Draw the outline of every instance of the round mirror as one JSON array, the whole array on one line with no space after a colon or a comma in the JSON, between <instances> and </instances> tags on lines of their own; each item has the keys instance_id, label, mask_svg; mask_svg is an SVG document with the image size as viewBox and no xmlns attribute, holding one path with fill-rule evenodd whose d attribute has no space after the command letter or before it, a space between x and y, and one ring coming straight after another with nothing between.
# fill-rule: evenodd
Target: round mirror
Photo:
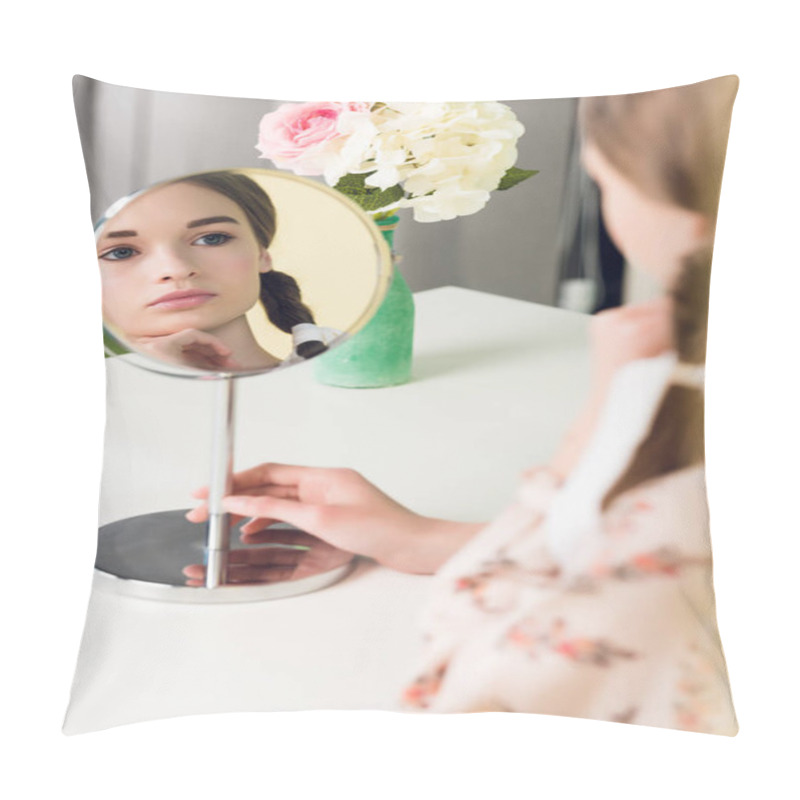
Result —
<instances>
[{"instance_id":1,"label":"round mirror","mask_svg":"<svg viewBox=\"0 0 800 800\"><path fill-rule=\"evenodd\" d=\"M261 169L233 169L199 173L162 182L117 201L94 227L101 278L105 346L108 356L119 356L151 371L170 375L219 379L213 418L207 525L187 522L184 509L147 513L113 522L100 528L96 564L99 575L118 591L139 596L189 602L233 602L289 596L325 587L350 571L354 557L293 528L281 528L279 543L257 546L243 545L220 503L232 485L234 377L264 373L313 358L340 342L363 326L377 309L391 282L391 255L383 236L371 218L349 199L325 185L293 175Z\"/></svg>"},{"instance_id":2,"label":"round mirror","mask_svg":"<svg viewBox=\"0 0 800 800\"><path fill-rule=\"evenodd\" d=\"M325 351L363 326L378 307L391 279L391 255L377 227L357 205L330 187L297 176L263 169L232 169L194 174L165 181L116 201L95 227L107 355L127 354L145 368L180 376L241 375L256 374L303 361Z\"/></svg>"}]
</instances>

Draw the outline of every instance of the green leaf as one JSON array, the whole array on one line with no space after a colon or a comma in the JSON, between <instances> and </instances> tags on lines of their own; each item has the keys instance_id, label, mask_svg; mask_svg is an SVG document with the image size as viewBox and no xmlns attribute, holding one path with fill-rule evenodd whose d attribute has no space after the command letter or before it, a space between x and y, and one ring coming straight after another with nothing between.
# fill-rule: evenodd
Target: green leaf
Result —
<instances>
[{"instance_id":1,"label":"green leaf","mask_svg":"<svg viewBox=\"0 0 800 800\"><path fill-rule=\"evenodd\" d=\"M507 171L498 185L497 190L506 190L537 174L540 170L526 170L515 167L511 167Z\"/></svg>"},{"instance_id":2,"label":"green leaf","mask_svg":"<svg viewBox=\"0 0 800 800\"><path fill-rule=\"evenodd\" d=\"M374 187L367 186L364 181L375 172L370 173L348 174L342 177L333 188L349 197L366 211L372 212L399 201L405 196L402 187L398 184L385 190Z\"/></svg>"},{"instance_id":3,"label":"green leaf","mask_svg":"<svg viewBox=\"0 0 800 800\"><path fill-rule=\"evenodd\" d=\"M132 352L108 333L104 327L103 332L103 340L105 355L105 357L109 357L113 355L120 355Z\"/></svg>"}]
</instances>

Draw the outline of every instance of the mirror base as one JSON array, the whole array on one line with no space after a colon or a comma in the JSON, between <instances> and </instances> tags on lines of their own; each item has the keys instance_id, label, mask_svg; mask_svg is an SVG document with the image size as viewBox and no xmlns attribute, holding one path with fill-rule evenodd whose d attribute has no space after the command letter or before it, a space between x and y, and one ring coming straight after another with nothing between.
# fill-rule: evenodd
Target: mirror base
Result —
<instances>
[{"instance_id":1,"label":"mirror base","mask_svg":"<svg viewBox=\"0 0 800 800\"><path fill-rule=\"evenodd\" d=\"M316 570L302 578L258 583L232 583L213 589L186 585L187 578L182 571L187 565L204 563L207 526L186 521L187 508L135 516L105 525L99 529L97 556L95 564L96 586L103 590L128 596L171 602L202 603L249 602L283 598L316 591L336 583L353 569L357 558L334 550L331 558L319 558ZM279 551L297 550L291 546L273 545L247 546L239 542L239 525L233 527L231 535L231 551ZM292 532L303 534L292 526L280 524L271 527L285 531L290 537Z\"/></svg>"}]
</instances>

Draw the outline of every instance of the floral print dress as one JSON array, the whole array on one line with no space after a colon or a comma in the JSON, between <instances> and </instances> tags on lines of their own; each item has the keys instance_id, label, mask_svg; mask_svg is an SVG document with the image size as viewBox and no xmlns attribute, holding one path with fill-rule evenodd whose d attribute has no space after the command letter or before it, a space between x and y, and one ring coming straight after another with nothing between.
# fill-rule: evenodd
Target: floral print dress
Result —
<instances>
[{"instance_id":1,"label":"floral print dress","mask_svg":"<svg viewBox=\"0 0 800 800\"><path fill-rule=\"evenodd\" d=\"M652 417L676 367L674 354L629 363L616 376L604 414L581 462L561 487L547 469L533 470L524 480L515 504L478 534L439 571L424 623L424 650L421 666L403 692L403 708L440 712L517 711L579 717L729 735L738 732L716 623L704 473L701 466L688 467L639 485L618 496L604 512L600 504L651 425Z\"/></svg>"}]
</instances>

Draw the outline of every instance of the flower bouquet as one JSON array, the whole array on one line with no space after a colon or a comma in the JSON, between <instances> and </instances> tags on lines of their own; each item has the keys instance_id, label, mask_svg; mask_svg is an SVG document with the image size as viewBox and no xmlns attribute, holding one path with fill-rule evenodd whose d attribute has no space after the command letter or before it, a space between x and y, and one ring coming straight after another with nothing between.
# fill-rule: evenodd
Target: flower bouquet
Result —
<instances>
[{"instance_id":1,"label":"flower bouquet","mask_svg":"<svg viewBox=\"0 0 800 800\"><path fill-rule=\"evenodd\" d=\"M510 189L538 172L516 168L517 142L525 129L508 106L497 102L432 103L330 102L326 103L287 103L261 118L257 149L278 168L306 176L322 176L326 183L341 192L371 214L391 244L397 209L411 208L415 222L436 222L476 213L486 205L492 191ZM323 382L349 386L382 386L405 382L410 378L413 298L397 269L385 301L366 327L345 344L320 358L318 376ZM402 308L402 313L389 312Z\"/></svg>"}]
</instances>

